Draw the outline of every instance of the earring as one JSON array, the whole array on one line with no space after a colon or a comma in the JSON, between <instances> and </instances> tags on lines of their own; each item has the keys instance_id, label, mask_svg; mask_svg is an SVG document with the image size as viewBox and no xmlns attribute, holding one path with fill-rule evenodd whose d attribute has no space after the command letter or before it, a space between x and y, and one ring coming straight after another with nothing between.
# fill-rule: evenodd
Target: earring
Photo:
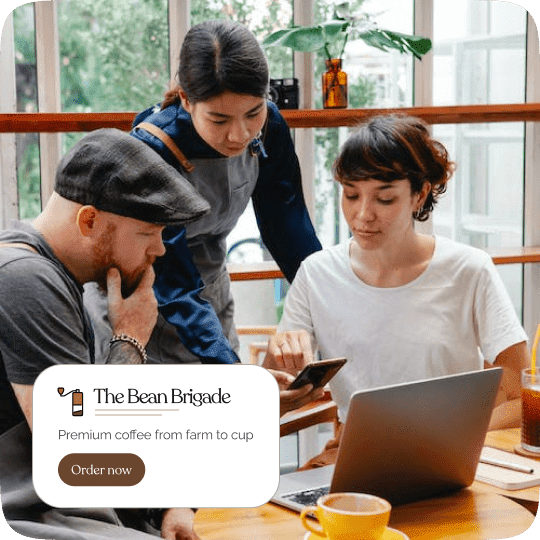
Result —
<instances>
[{"instance_id":1,"label":"earring","mask_svg":"<svg viewBox=\"0 0 540 540\"><path fill-rule=\"evenodd\" d=\"M422 212L422 208L418 208L413 214L413 218L417 220L420 218Z\"/></svg>"}]
</instances>

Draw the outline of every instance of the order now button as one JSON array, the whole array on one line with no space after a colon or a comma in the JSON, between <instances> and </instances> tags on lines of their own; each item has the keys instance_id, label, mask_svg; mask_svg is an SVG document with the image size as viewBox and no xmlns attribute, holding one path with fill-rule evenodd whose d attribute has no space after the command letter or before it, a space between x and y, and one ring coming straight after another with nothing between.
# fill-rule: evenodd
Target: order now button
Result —
<instances>
[{"instance_id":1,"label":"order now button","mask_svg":"<svg viewBox=\"0 0 540 540\"><path fill-rule=\"evenodd\" d=\"M145 475L145 464L139 456L129 453L73 453L65 456L59 463L58 472L61 479L65 484L72 486L132 486L138 484Z\"/></svg>"}]
</instances>

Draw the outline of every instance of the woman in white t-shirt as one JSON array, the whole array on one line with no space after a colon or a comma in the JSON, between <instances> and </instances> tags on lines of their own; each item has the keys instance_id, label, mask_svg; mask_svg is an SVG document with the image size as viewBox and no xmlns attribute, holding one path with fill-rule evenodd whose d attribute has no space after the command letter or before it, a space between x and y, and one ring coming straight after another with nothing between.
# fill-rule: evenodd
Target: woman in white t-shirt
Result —
<instances>
[{"instance_id":1,"label":"woman in white t-shirt","mask_svg":"<svg viewBox=\"0 0 540 540\"><path fill-rule=\"evenodd\" d=\"M334 177L343 186L342 209L352 234L348 241L313 254L304 261L288 293L278 333L270 341L265 365L295 373L313 358L313 351L317 348L322 358L346 357L348 362L330 383L332 395L338 406L340 419L344 420L352 393L361 389L479 369L491 365L505 367L500 392L490 428L518 425L520 416L520 371L528 362L527 338L503 284L489 256L482 251L439 236L419 234L413 224L427 219L455 169L443 145L432 139L425 123L405 114L373 117L355 132L345 143L334 165Z\"/></svg>"}]
</instances>

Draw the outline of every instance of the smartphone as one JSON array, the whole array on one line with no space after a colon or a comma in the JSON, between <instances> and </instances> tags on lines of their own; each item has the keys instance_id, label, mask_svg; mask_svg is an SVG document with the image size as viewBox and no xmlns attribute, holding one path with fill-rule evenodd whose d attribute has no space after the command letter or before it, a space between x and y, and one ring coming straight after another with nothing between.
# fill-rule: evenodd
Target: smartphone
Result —
<instances>
[{"instance_id":1,"label":"smartphone","mask_svg":"<svg viewBox=\"0 0 540 540\"><path fill-rule=\"evenodd\" d=\"M299 388L310 383L315 387L325 386L346 362L346 358L336 358L332 359L327 359L311 363L305 366L288 388L290 390Z\"/></svg>"}]
</instances>

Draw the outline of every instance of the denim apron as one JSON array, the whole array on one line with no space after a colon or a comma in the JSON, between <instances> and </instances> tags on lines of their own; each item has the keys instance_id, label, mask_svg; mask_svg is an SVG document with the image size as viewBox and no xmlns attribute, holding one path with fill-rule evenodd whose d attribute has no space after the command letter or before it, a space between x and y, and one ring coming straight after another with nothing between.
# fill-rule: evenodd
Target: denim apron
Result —
<instances>
[{"instance_id":1,"label":"denim apron","mask_svg":"<svg viewBox=\"0 0 540 540\"><path fill-rule=\"evenodd\" d=\"M255 188L259 171L259 160L248 148L240 155L227 158L207 159L190 159L191 163L194 167L192 171L184 174L188 180L210 204L212 210L200 219L186 226L186 236L193 260L206 286L200 295L211 304L233 349L238 352L239 342L234 323L234 303L231 292L230 280L226 267L226 239L245 209ZM160 363L198 363L198 358L184 347L174 327L160 315L155 329L147 346L147 352L150 359L154 359Z\"/></svg>"}]
</instances>

